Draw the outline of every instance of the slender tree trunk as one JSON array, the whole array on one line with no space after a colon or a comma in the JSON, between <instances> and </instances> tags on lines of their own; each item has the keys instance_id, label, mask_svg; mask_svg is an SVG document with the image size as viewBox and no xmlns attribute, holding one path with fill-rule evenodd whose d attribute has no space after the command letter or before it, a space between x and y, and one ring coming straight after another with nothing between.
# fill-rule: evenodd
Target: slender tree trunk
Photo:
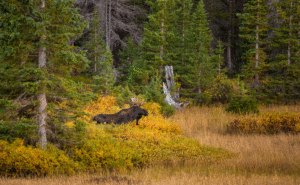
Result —
<instances>
[{"instance_id":1,"label":"slender tree trunk","mask_svg":"<svg viewBox=\"0 0 300 185\"><path fill-rule=\"evenodd\" d=\"M232 0L229 0L229 11L230 15L229 22L229 27L228 36L227 40L228 38L227 51L227 58L228 72L231 73L232 71L232 67L231 52L231 45L232 29L231 31L232 25L231 26L232 22Z\"/></svg>"},{"instance_id":2,"label":"slender tree trunk","mask_svg":"<svg viewBox=\"0 0 300 185\"><path fill-rule=\"evenodd\" d=\"M111 8L112 4L111 1L113 0L108 0L110 1L109 4L109 28L108 26L109 30L108 34L109 38L109 47L111 50L110 46L111 48L111 36L112 24L111 20L112 22L111 15Z\"/></svg>"},{"instance_id":3,"label":"slender tree trunk","mask_svg":"<svg viewBox=\"0 0 300 185\"><path fill-rule=\"evenodd\" d=\"M95 45L94 50L95 59L94 57L95 62L94 71L96 74L97 70L97 56L96 58L97 52L96 51L97 47ZM98 28L94 27L95 31L94 39L95 43L97 39L97 29Z\"/></svg>"},{"instance_id":4,"label":"slender tree trunk","mask_svg":"<svg viewBox=\"0 0 300 185\"><path fill-rule=\"evenodd\" d=\"M293 17L291 14L289 17L289 34L288 49L288 55L287 64L290 65L291 63L291 40L292 32L291 34L292 30L292 21ZM293 1L290 2L290 8L292 12L293 2Z\"/></svg>"},{"instance_id":5,"label":"slender tree trunk","mask_svg":"<svg viewBox=\"0 0 300 185\"><path fill-rule=\"evenodd\" d=\"M161 33L163 37L163 44L165 42L164 29L164 18L162 18L161 29ZM160 50L160 57L163 62L164 47L162 43ZM163 65L159 66L159 70L162 75L163 71L163 66L161 66ZM164 9L162 9L162 14L164 14Z\"/></svg>"},{"instance_id":6,"label":"slender tree trunk","mask_svg":"<svg viewBox=\"0 0 300 185\"><path fill-rule=\"evenodd\" d=\"M202 92L201 83L200 85L201 81L200 83L200 77L202 74L201 67L199 67L198 72L199 76L198 83L198 94L201 94Z\"/></svg>"},{"instance_id":7,"label":"slender tree trunk","mask_svg":"<svg viewBox=\"0 0 300 185\"><path fill-rule=\"evenodd\" d=\"M300 29L298 32L298 48L300 47ZM300 61L299 60L298 57L299 59L299 52L300 54L299 48L298 51L296 53L297 57L296 58L296 62ZM300 27L300 21L298 21L298 30ZM299 6L299 8L300 8L300 7Z\"/></svg>"},{"instance_id":8,"label":"slender tree trunk","mask_svg":"<svg viewBox=\"0 0 300 185\"><path fill-rule=\"evenodd\" d=\"M220 65L221 67L220 63L221 57L222 56L218 55L219 59L218 68L219 75L220 77L221 70Z\"/></svg>"},{"instance_id":9,"label":"slender tree trunk","mask_svg":"<svg viewBox=\"0 0 300 185\"><path fill-rule=\"evenodd\" d=\"M108 5L107 0L105 0L105 31L106 41L106 45L109 46L109 30L108 23L109 25L108 20Z\"/></svg>"},{"instance_id":10,"label":"slender tree trunk","mask_svg":"<svg viewBox=\"0 0 300 185\"><path fill-rule=\"evenodd\" d=\"M256 28L256 40L255 49L256 53L255 58L255 69L259 68L258 67L259 61L259 31L258 33L259 29L259 25L257 23ZM259 80L259 75L256 71L255 77L255 81L258 82ZM259 14L258 11L256 17L258 21L259 19ZM257 5L258 7L260 6L259 1L259 0L258 1Z\"/></svg>"},{"instance_id":11,"label":"slender tree trunk","mask_svg":"<svg viewBox=\"0 0 300 185\"><path fill-rule=\"evenodd\" d=\"M183 53L182 58L182 65L184 65L184 57L183 57L186 52L185 49L184 45L185 37L185 18L183 15L183 19L182 28L182 49ZM186 6L184 2L183 13L184 16L185 13L185 6Z\"/></svg>"},{"instance_id":12,"label":"slender tree trunk","mask_svg":"<svg viewBox=\"0 0 300 185\"><path fill-rule=\"evenodd\" d=\"M46 132L46 128L47 110L46 112L47 104L46 94L45 85L42 89L42 93L41 91L39 95L38 93L38 98L39 104L37 108L38 116L37 123L39 126L39 135L40 133L39 145L40 145L42 149L46 149L47 141ZM41 69L46 68L46 49L43 45L39 50L39 56L38 60L39 68ZM46 36L45 35L40 38L40 42L43 44L46 38ZM45 7L45 0L42 0L41 9L43 10Z\"/></svg>"}]
</instances>

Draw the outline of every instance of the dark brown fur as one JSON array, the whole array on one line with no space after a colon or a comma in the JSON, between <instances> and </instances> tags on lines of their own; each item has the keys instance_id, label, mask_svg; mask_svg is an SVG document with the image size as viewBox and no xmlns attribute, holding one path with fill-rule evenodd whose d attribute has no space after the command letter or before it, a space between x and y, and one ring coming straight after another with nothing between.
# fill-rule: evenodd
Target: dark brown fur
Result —
<instances>
[{"instance_id":1,"label":"dark brown fur","mask_svg":"<svg viewBox=\"0 0 300 185\"><path fill-rule=\"evenodd\" d=\"M113 123L117 124L128 123L128 122L136 120L136 125L138 125L139 118L140 120L142 116L148 116L148 112L144 109L141 108L137 106L132 106L132 107L128 109L124 109L117 113L113 114L102 114L96 115L93 119L93 121L97 121L98 124L102 123L106 122L105 123L109 124Z\"/></svg>"}]
</instances>

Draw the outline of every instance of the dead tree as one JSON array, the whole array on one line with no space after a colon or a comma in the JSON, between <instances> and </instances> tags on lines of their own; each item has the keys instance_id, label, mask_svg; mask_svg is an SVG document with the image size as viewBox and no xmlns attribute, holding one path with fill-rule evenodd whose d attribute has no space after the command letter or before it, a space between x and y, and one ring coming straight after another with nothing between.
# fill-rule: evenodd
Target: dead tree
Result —
<instances>
[{"instance_id":1,"label":"dead tree","mask_svg":"<svg viewBox=\"0 0 300 185\"><path fill-rule=\"evenodd\" d=\"M174 79L173 66L165 66L165 71L166 83L163 82L163 91L166 96L165 101L170 105L174 106L176 110L180 109L181 110L189 104L189 102L185 103L179 102L180 97L179 96L179 87L176 91L175 81ZM170 94L174 94L173 96Z\"/></svg>"}]
</instances>

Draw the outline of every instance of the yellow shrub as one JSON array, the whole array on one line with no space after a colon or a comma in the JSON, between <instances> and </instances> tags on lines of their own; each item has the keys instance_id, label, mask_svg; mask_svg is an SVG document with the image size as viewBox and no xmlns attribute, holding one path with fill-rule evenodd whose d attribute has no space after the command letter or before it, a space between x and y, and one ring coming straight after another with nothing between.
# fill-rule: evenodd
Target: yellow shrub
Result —
<instances>
[{"instance_id":1,"label":"yellow shrub","mask_svg":"<svg viewBox=\"0 0 300 185\"><path fill-rule=\"evenodd\" d=\"M160 111L161 107L158 103L147 103L145 104L141 107L147 110L149 114L158 115L160 115Z\"/></svg>"},{"instance_id":2,"label":"yellow shrub","mask_svg":"<svg viewBox=\"0 0 300 185\"><path fill-rule=\"evenodd\" d=\"M218 149L201 146L196 140L182 136L181 128L176 123L168 122L160 113L160 105L156 103L147 103L141 107L148 111L149 115L141 118L137 127L135 121L118 126L111 124L99 124L91 123L86 126L87 136L87 142L81 146L72 148L72 159L78 162L88 170L93 170L97 168L131 168L135 166L141 166L160 161L167 162L169 161L191 159L207 159L205 156L211 159L218 159L232 156L232 154L222 149ZM117 106L115 98L108 96L107 98L101 97L95 102L88 105L84 109L91 116L85 120L90 120L95 115L101 113L116 113L121 109ZM123 106L123 108L129 108L128 104Z\"/></svg>"},{"instance_id":3,"label":"yellow shrub","mask_svg":"<svg viewBox=\"0 0 300 185\"><path fill-rule=\"evenodd\" d=\"M57 173L74 174L76 170L79 170L79 165L68 157L64 152L50 145L47 146L47 150L38 149L31 146L23 146L23 140L18 139L12 143L5 141L0 141L0 174L12 176L17 175L25 175L29 174L42 175L49 175Z\"/></svg>"},{"instance_id":4,"label":"yellow shrub","mask_svg":"<svg viewBox=\"0 0 300 185\"><path fill-rule=\"evenodd\" d=\"M141 128L153 130L159 130L157 131L172 133L177 134L181 134L182 132L182 131L180 127L177 123L173 123L169 122L163 118L164 117L160 115L156 116L150 115L146 117L145 117L139 121L139 127Z\"/></svg>"},{"instance_id":5,"label":"yellow shrub","mask_svg":"<svg viewBox=\"0 0 300 185\"><path fill-rule=\"evenodd\" d=\"M117 112L121 110L117 104L115 97L111 96L106 96L108 97L99 97L97 101L91 103L86 105L83 110L85 112L89 114L89 116L85 116L84 119L84 121L90 122L94 116L98 115L99 114L112 114Z\"/></svg>"},{"instance_id":6,"label":"yellow shrub","mask_svg":"<svg viewBox=\"0 0 300 185\"><path fill-rule=\"evenodd\" d=\"M248 133L271 134L275 134L280 132L291 133L295 134L296 133L300 131L300 114L298 113L266 113L268 114L264 114L257 118L247 117L247 116L236 119L232 122L227 125L227 131L231 133Z\"/></svg>"}]
</instances>

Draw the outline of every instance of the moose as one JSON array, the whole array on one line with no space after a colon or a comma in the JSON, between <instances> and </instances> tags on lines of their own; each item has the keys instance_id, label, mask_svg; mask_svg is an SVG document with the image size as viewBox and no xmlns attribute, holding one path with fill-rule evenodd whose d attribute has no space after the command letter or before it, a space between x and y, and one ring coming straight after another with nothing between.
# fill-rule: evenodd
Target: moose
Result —
<instances>
[{"instance_id":1,"label":"moose","mask_svg":"<svg viewBox=\"0 0 300 185\"><path fill-rule=\"evenodd\" d=\"M117 124L128 123L128 122L136 120L136 125L138 125L138 121L143 117L141 116L148 116L148 114L147 110L140 108L141 103L140 103L136 100L133 97L132 100L133 103L129 109L124 109L114 114L100 114L96 115L93 119L94 122L95 120L98 124L103 123L111 124L112 123Z\"/></svg>"}]
</instances>

